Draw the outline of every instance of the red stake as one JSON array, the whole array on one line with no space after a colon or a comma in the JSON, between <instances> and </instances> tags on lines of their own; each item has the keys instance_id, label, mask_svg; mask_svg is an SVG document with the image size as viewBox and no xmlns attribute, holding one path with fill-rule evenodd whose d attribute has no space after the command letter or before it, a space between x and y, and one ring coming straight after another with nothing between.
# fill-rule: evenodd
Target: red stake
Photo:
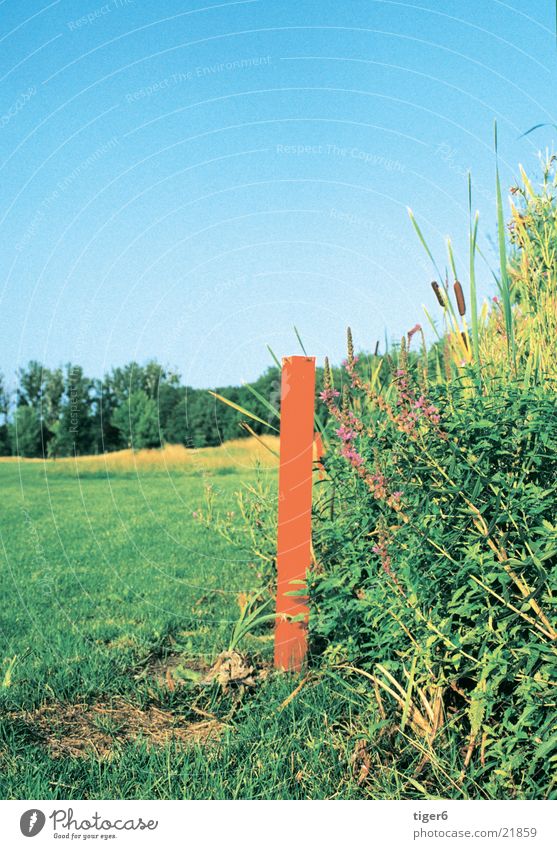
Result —
<instances>
[{"instance_id":1,"label":"red stake","mask_svg":"<svg viewBox=\"0 0 557 849\"><path fill-rule=\"evenodd\" d=\"M302 586L291 581L304 581L311 561L311 527L315 373L315 357L292 356L282 359L280 448L277 565L277 594L274 662L277 669L300 671L307 652L307 619L309 611L306 597L286 595ZM283 615L304 616L304 621L293 622Z\"/></svg>"}]
</instances>

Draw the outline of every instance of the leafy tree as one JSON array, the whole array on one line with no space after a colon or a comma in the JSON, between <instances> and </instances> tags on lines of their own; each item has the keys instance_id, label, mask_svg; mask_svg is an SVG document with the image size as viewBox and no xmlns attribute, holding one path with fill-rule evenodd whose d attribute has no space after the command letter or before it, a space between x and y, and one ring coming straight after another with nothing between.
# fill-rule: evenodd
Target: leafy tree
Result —
<instances>
[{"instance_id":1,"label":"leafy tree","mask_svg":"<svg viewBox=\"0 0 557 849\"><path fill-rule=\"evenodd\" d=\"M61 410L61 403L64 390L64 377L61 369L49 370L36 360L31 360L25 368L20 369L18 373L19 381L16 397L18 406L31 406L37 414L41 429L41 454L43 446L47 446L52 438L57 425Z\"/></svg>"},{"instance_id":2,"label":"leafy tree","mask_svg":"<svg viewBox=\"0 0 557 849\"><path fill-rule=\"evenodd\" d=\"M165 384L175 387L179 387L179 375L166 369L154 360L150 360L144 367L133 361L124 366L112 369L106 380L111 387L120 402L139 390L143 390L149 398L156 400L158 396L160 387Z\"/></svg>"},{"instance_id":3,"label":"leafy tree","mask_svg":"<svg viewBox=\"0 0 557 849\"><path fill-rule=\"evenodd\" d=\"M120 432L122 440L130 447L136 449L158 447L161 443L156 402L147 395L145 391L141 389L133 392L127 401L116 409L113 415L112 423Z\"/></svg>"},{"instance_id":4,"label":"leafy tree","mask_svg":"<svg viewBox=\"0 0 557 849\"><path fill-rule=\"evenodd\" d=\"M47 371L42 364L35 360L31 360L25 368L19 369L18 373L19 383L17 391L17 402L18 406L24 405L33 406L38 411L42 402L47 380Z\"/></svg>"},{"instance_id":5,"label":"leafy tree","mask_svg":"<svg viewBox=\"0 0 557 849\"><path fill-rule=\"evenodd\" d=\"M122 440L121 432L113 425L113 416L119 405L119 398L108 374L101 380L94 380L93 387L94 406L92 416L92 428L95 454L113 451L126 447L126 442Z\"/></svg>"},{"instance_id":6,"label":"leafy tree","mask_svg":"<svg viewBox=\"0 0 557 849\"><path fill-rule=\"evenodd\" d=\"M185 399L185 407L186 437L185 444L192 447L202 447L214 445L218 445L222 440L219 435L219 431L215 414L215 400L208 393L193 389L188 389Z\"/></svg>"},{"instance_id":7,"label":"leafy tree","mask_svg":"<svg viewBox=\"0 0 557 849\"><path fill-rule=\"evenodd\" d=\"M97 439L103 446L98 450L114 450L128 445L130 440L130 426L122 424L129 418L129 399L139 391L156 404L154 417L151 408L146 420L146 430L140 440L159 445L162 440L175 442L185 441L186 437L184 430L179 424L179 415L173 412L183 399L186 389L180 386L180 379L178 374L163 367L152 359L143 366L135 362L111 370L96 390L97 406L96 433ZM156 421L157 432L155 438L151 425L152 420ZM116 412L121 406L126 408L121 414ZM135 438L133 447L138 447ZM134 406L139 403L136 398Z\"/></svg>"},{"instance_id":8,"label":"leafy tree","mask_svg":"<svg viewBox=\"0 0 557 849\"><path fill-rule=\"evenodd\" d=\"M181 387L174 391L174 402L172 406L168 408L159 408L159 414L163 433L164 441L171 444L188 444L188 426L186 408L186 399L188 392L193 391L185 387Z\"/></svg>"},{"instance_id":9,"label":"leafy tree","mask_svg":"<svg viewBox=\"0 0 557 849\"><path fill-rule=\"evenodd\" d=\"M144 388L143 373L141 366L133 361L124 366L113 368L111 372L105 377L105 382L112 392L118 403L122 403L124 400L129 398L131 394Z\"/></svg>"},{"instance_id":10,"label":"leafy tree","mask_svg":"<svg viewBox=\"0 0 557 849\"><path fill-rule=\"evenodd\" d=\"M60 407L59 419L53 426L53 435L49 445L49 455L54 456L68 456L72 454L85 454L94 452L95 444L93 431L92 404L91 390L93 385L91 380L85 376L81 367L69 364L66 367L63 398Z\"/></svg>"},{"instance_id":11,"label":"leafy tree","mask_svg":"<svg viewBox=\"0 0 557 849\"><path fill-rule=\"evenodd\" d=\"M45 370L45 378L42 402L42 417L44 424L50 432L54 425L59 419L64 391L64 376L61 368L53 370Z\"/></svg>"},{"instance_id":12,"label":"leafy tree","mask_svg":"<svg viewBox=\"0 0 557 849\"><path fill-rule=\"evenodd\" d=\"M9 399L8 393L6 392L3 375L0 372L0 456L8 456L10 453L10 442L7 419L8 419Z\"/></svg>"},{"instance_id":13,"label":"leafy tree","mask_svg":"<svg viewBox=\"0 0 557 849\"><path fill-rule=\"evenodd\" d=\"M50 457L111 451L131 445L136 448L159 445L163 442L178 443L198 447L218 445L225 440L243 437L247 434L238 426L246 416L211 396L207 390L182 386L177 373L152 360L143 365L133 361L121 367L114 368L100 380L89 380L79 366L68 365L65 369L47 369L37 361L32 361L18 372L19 383L16 395L17 408L28 407L34 409L35 417L28 416L25 425L32 437L25 450L36 452L30 456L41 456L45 447ZM278 408L280 401L280 374L278 368L271 368L252 385L255 393L247 386L218 388L218 393L277 426L278 420L266 403ZM9 452L15 430L7 427L8 407L0 401L0 454ZM251 419L250 423L257 434L267 432L268 427ZM37 420L42 436L34 441L33 432Z\"/></svg>"},{"instance_id":14,"label":"leafy tree","mask_svg":"<svg viewBox=\"0 0 557 849\"><path fill-rule=\"evenodd\" d=\"M40 417L36 408L26 404L17 408L12 421L8 425L10 439L11 453L16 456L27 457L38 457L43 455L43 448Z\"/></svg>"},{"instance_id":15,"label":"leafy tree","mask_svg":"<svg viewBox=\"0 0 557 849\"><path fill-rule=\"evenodd\" d=\"M161 435L161 439L165 442L174 444L187 442L187 434L185 410L185 404L186 388L169 382L165 382L160 384L156 401Z\"/></svg>"}]
</instances>

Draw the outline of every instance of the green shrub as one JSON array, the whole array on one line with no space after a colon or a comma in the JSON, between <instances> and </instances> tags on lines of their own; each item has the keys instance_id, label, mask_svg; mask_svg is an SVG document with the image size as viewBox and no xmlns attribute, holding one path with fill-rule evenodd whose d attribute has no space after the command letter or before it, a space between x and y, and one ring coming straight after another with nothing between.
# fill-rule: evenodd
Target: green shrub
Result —
<instances>
[{"instance_id":1,"label":"green shrub","mask_svg":"<svg viewBox=\"0 0 557 849\"><path fill-rule=\"evenodd\" d=\"M329 476L317 500L314 542L317 564L310 579L312 646L348 675L364 675L372 685L379 709L428 753L453 745L460 751L461 774L450 777L454 785L432 790L451 796L455 787L473 796L534 798L549 793L557 759L555 728L555 604L557 597L557 399L554 386L528 386L507 380L489 393L470 392L471 372L449 382L428 385L419 364L410 367L403 348L388 402L363 381L352 353L345 367L352 382L351 400L340 404L332 387L322 393L336 424L336 443L324 461Z\"/></svg>"},{"instance_id":2,"label":"green shrub","mask_svg":"<svg viewBox=\"0 0 557 849\"><path fill-rule=\"evenodd\" d=\"M509 251L506 242L499 177L496 182L500 266L497 298L477 309L476 292L477 217L470 216L470 326L462 284L454 279L455 306L447 282L431 284L442 313L442 329L428 316L439 338L427 352L422 328L417 324L398 347L384 357L356 357L349 331L348 356L341 375L325 362L319 419L326 422L327 452L315 487L312 566L308 579L311 661L337 688L355 746L386 780L383 796L459 798L553 798L557 796L556 670L557 644L557 378L554 349L557 327L556 160L551 156L544 164L542 185L536 192L522 171L524 187L514 189ZM227 533L248 540L252 553L263 563L268 587L274 570L276 500L260 492L255 515L242 509L240 527L227 522ZM413 224L432 261L433 256L413 215ZM369 779L369 792L377 796L377 777ZM450 266L456 279L454 256L448 242ZM409 352L416 339L421 339L420 350Z\"/></svg>"}]
</instances>

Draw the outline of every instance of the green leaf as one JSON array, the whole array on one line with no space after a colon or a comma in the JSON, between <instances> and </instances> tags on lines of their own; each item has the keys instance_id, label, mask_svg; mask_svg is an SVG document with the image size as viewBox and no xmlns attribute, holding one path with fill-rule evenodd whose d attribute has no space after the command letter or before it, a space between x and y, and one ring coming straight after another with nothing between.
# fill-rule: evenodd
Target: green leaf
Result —
<instances>
[{"instance_id":1,"label":"green leaf","mask_svg":"<svg viewBox=\"0 0 557 849\"><path fill-rule=\"evenodd\" d=\"M278 429L268 422L246 409L213 391L209 390L209 394L216 398L216 399L229 406L246 416L265 425L278 433Z\"/></svg>"}]
</instances>

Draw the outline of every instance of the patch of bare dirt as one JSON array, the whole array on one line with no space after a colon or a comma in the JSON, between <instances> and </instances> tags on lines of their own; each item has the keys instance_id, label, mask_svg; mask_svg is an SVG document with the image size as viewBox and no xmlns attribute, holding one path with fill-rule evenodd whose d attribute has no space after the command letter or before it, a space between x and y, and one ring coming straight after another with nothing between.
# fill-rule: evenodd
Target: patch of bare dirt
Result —
<instances>
[{"instance_id":1,"label":"patch of bare dirt","mask_svg":"<svg viewBox=\"0 0 557 849\"><path fill-rule=\"evenodd\" d=\"M212 666L210 667L198 661L186 659L181 655L169 655L163 659L155 659L148 664L137 677L143 679L151 679L161 686L172 691L178 687L188 684L194 683L201 687L207 686L216 681L225 693L230 689L242 691L256 687L257 682L263 680L268 676L270 667L263 664L256 668L246 656L236 651L226 651L219 654Z\"/></svg>"},{"instance_id":2,"label":"patch of bare dirt","mask_svg":"<svg viewBox=\"0 0 557 849\"><path fill-rule=\"evenodd\" d=\"M139 679L152 679L160 686L173 690L178 686L194 683L199 683L209 671L209 667L201 662L190 659L185 659L180 653L162 658L155 658L149 662L137 677Z\"/></svg>"},{"instance_id":3,"label":"patch of bare dirt","mask_svg":"<svg viewBox=\"0 0 557 849\"><path fill-rule=\"evenodd\" d=\"M128 703L121 698L109 703L100 702L92 704L50 704L24 715L24 720L48 748L53 757L86 757L92 753L108 758L113 755L119 744L143 740L149 745L160 746L172 741L185 746L196 744L210 745L218 740L224 726L213 718L195 722L186 722L175 714L151 706L144 710Z\"/></svg>"}]
</instances>

